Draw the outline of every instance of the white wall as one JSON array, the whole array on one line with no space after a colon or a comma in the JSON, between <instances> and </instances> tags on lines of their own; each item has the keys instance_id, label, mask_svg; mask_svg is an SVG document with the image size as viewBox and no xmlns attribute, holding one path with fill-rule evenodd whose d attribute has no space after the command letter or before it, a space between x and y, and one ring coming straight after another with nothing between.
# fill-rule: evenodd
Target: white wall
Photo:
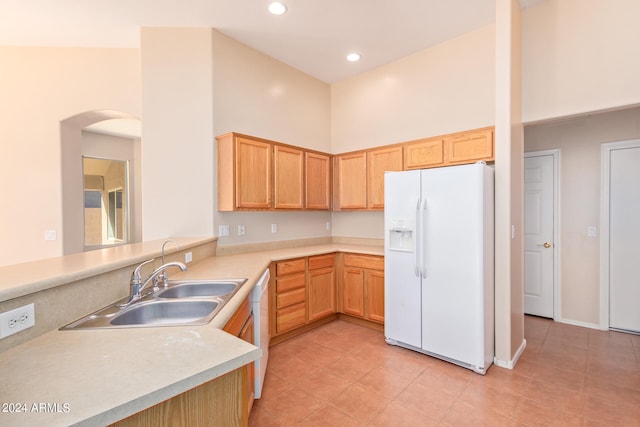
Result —
<instances>
[{"instance_id":1,"label":"white wall","mask_svg":"<svg viewBox=\"0 0 640 427\"><path fill-rule=\"evenodd\" d=\"M332 85L331 96L332 152L338 153L494 125L495 116L495 27L490 25L358 76ZM344 237L360 237L383 238L383 212L350 212L333 214L334 235Z\"/></svg>"},{"instance_id":2,"label":"white wall","mask_svg":"<svg viewBox=\"0 0 640 427\"><path fill-rule=\"evenodd\" d=\"M640 13L640 2L636 0L547 0L523 11L523 119L525 123L552 118L631 105L640 103L640 51L639 47L640 31L638 20Z\"/></svg>"},{"instance_id":3,"label":"white wall","mask_svg":"<svg viewBox=\"0 0 640 427\"><path fill-rule=\"evenodd\" d=\"M330 90L328 85L213 30L213 118L215 136L233 131L269 139L284 143L330 153ZM331 232L324 225L332 219L329 212L216 212L214 234L218 235L218 225L230 225L231 236L219 238L218 245L223 246L282 240L288 240L330 236ZM246 226L246 236L237 236L237 227L241 224ZM278 232L272 235L270 226L277 223Z\"/></svg>"},{"instance_id":4,"label":"white wall","mask_svg":"<svg viewBox=\"0 0 640 427\"><path fill-rule=\"evenodd\" d=\"M62 255L62 222L60 121L79 113L101 109L119 110L136 116L140 114L140 82L139 51L135 49L119 49L32 47L0 47L0 139L2 146L0 161L0 181L4 183L0 216L0 232L2 243L0 247L0 266ZM44 241L45 230L57 230L57 241Z\"/></svg>"},{"instance_id":5,"label":"white wall","mask_svg":"<svg viewBox=\"0 0 640 427\"><path fill-rule=\"evenodd\" d=\"M561 263L560 302L560 320L597 327L599 323L599 260L600 252L599 237L593 238L587 236L587 226L599 227L600 221L600 188L601 182L600 167L601 143L640 138L640 108L635 108L528 126L525 129L525 151L534 151L559 148L561 153L560 176L560 225L561 229L560 256Z\"/></svg>"},{"instance_id":6,"label":"white wall","mask_svg":"<svg viewBox=\"0 0 640 427\"><path fill-rule=\"evenodd\" d=\"M143 240L150 240L173 236L213 236L213 198L214 194L213 171L213 120L211 30L199 28L142 28L141 33L142 94L142 146Z\"/></svg>"}]
</instances>

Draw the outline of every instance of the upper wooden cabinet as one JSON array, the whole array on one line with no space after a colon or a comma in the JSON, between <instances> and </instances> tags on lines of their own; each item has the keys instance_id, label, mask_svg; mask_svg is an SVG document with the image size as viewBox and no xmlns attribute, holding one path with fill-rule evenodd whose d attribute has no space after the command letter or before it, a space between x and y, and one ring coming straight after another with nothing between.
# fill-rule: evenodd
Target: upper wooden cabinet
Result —
<instances>
[{"instance_id":1,"label":"upper wooden cabinet","mask_svg":"<svg viewBox=\"0 0 640 427\"><path fill-rule=\"evenodd\" d=\"M269 209L271 205L271 191L272 145L264 141L230 133L217 137L218 145L218 210L223 211L232 211L238 209Z\"/></svg>"},{"instance_id":2,"label":"upper wooden cabinet","mask_svg":"<svg viewBox=\"0 0 640 427\"><path fill-rule=\"evenodd\" d=\"M335 210L359 209L380 210L384 208L384 171L403 171L403 146L392 146L335 156L334 174L334 202Z\"/></svg>"},{"instance_id":3,"label":"upper wooden cabinet","mask_svg":"<svg viewBox=\"0 0 640 427\"><path fill-rule=\"evenodd\" d=\"M334 168L334 207L336 210L347 209L367 209L367 161L366 152L362 152L339 155L335 157Z\"/></svg>"},{"instance_id":4,"label":"upper wooden cabinet","mask_svg":"<svg viewBox=\"0 0 640 427\"><path fill-rule=\"evenodd\" d=\"M328 210L331 208L331 156L312 152L305 152L305 169L306 173L305 188L305 206L307 209Z\"/></svg>"},{"instance_id":5,"label":"upper wooden cabinet","mask_svg":"<svg viewBox=\"0 0 640 427\"><path fill-rule=\"evenodd\" d=\"M279 209L302 209L304 204L303 188L304 178L304 153L302 150L284 146L274 145L274 208Z\"/></svg>"},{"instance_id":6,"label":"upper wooden cabinet","mask_svg":"<svg viewBox=\"0 0 640 427\"><path fill-rule=\"evenodd\" d=\"M478 161L494 161L494 146L493 127L456 133L439 137L422 139L405 143L404 148L404 166L406 170L470 163Z\"/></svg>"},{"instance_id":7,"label":"upper wooden cabinet","mask_svg":"<svg viewBox=\"0 0 640 427\"><path fill-rule=\"evenodd\" d=\"M403 171L403 148L400 146L393 147L371 150L367 152L367 160L368 192L367 207L370 209L384 209L384 173L387 171Z\"/></svg>"},{"instance_id":8,"label":"upper wooden cabinet","mask_svg":"<svg viewBox=\"0 0 640 427\"><path fill-rule=\"evenodd\" d=\"M440 166L444 164L444 140L441 138L428 138L426 139L418 140L407 143L404 148L404 164L406 170L419 169L429 167Z\"/></svg>"},{"instance_id":9,"label":"upper wooden cabinet","mask_svg":"<svg viewBox=\"0 0 640 427\"><path fill-rule=\"evenodd\" d=\"M458 133L450 136L445 140L448 148L448 164L458 164L467 163L484 160L494 160L494 141L493 128L486 128L472 131Z\"/></svg>"},{"instance_id":10,"label":"upper wooden cabinet","mask_svg":"<svg viewBox=\"0 0 640 427\"><path fill-rule=\"evenodd\" d=\"M312 151L251 136L234 133L218 136L218 211L289 209L293 210L312 209L330 209L331 195L331 155Z\"/></svg>"},{"instance_id":11,"label":"upper wooden cabinet","mask_svg":"<svg viewBox=\"0 0 640 427\"><path fill-rule=\"evenodd\" d=\"M418 169L494 160L494 127L479 129L342 154L335 156L246 135L230 133L218 137L218 211L246 210L330 210L384 210L384 172Z\"/></svg>"}]
</instances>

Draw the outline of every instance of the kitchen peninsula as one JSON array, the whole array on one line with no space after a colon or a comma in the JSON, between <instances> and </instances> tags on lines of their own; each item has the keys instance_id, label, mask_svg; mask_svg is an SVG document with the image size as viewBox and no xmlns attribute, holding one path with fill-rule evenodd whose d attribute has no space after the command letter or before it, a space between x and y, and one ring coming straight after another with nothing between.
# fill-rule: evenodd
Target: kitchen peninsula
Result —
<instances>
[{"instance_id":1,"label":"kitchen peninsula","mask_svg":"<svg viewBox=\"0 0 640 427\"><path fill-rule=\"evenodd\" d=\"M187 272L171 274L171 278L216 279L247 277L247 282L208 325L185 327L167 327L108 330L61 331L56 328L73 319L66 319L52 330L0 353L0 375L3 379L0 401L8 407L0 416L0 423L14 425L104 425L116 422L202 385L223 380L260 356L258 348L221 330L247 296L263 271L274 261L343 251L375 255L382 255L382 247L331 243L223 256L207 255L200 247L215 243L215 239L204 239L177 239L183 251L192 249L196 253L204 252L201 258L195 256ZM76 257L73 269L65 273L52 267L55 261L47 260L52 270L61 274L44 279L42 269L36 269L32 281L23 280L19 286L11 286L6 279L10 276L0 269L0 304L8 304L13 299L36 298L36 325L46 320L39 318L39 305L44 304L37 294L55 290L79 279L90 282L99 280L94 276L118 270L130 275L132 266L144 259L158 255L161 242L152 242L141 248L134 248L116 260L103 253L104 264L100 266L77 267L83 263ZM241 377L237 376L228 387L240 394ZM81 300L66 300L68 306L80 304ZM65 311L65 305L56 307L56 311ZM92 308L85 307L83 314L91 312ZM66 257L60 257L61 266ZM15 272L18 267L7 268ZM96 253L85 256L97 257Z\"/></svg>"}]
</instances>

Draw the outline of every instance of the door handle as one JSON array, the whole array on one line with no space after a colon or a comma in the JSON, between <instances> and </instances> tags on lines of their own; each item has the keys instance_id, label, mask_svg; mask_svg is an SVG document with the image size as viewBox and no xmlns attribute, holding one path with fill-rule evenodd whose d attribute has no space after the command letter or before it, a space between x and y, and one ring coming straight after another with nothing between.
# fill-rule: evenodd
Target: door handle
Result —
<instances>
[{"instance_id":1,"label":"door handle","mask_svg":"<svg viewBox=\"0 0 640 427\"><path fill-rule=\"evenodd\" d=\"M545 248L550 248L552 245L548 242L543 243L545 244L539 244L536 246L543 246Z\"/></svg>"}]
</instances>

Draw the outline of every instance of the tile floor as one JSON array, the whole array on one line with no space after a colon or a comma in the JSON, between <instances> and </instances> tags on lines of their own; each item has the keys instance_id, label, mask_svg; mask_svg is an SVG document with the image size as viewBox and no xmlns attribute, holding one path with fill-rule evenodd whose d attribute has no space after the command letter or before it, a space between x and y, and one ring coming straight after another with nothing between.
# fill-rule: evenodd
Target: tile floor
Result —
<instances>
[{"instance_id":1,"label":"tile floor","mask_svg":"<svg viewBox=\"0 0 640 427\"><path fill-rule=\"evenodd\" d=\"M525 320L526 349L514 371L491 366L485 377L460 367L404 349L388 345L384 342L382 332L338 320L271 348L267 376L262 399L256 401L249 420L249 426L514 426L640 426L640 336L595 330L562 324L539 318L527 316Z\"/></svg>"}]
</instances>

